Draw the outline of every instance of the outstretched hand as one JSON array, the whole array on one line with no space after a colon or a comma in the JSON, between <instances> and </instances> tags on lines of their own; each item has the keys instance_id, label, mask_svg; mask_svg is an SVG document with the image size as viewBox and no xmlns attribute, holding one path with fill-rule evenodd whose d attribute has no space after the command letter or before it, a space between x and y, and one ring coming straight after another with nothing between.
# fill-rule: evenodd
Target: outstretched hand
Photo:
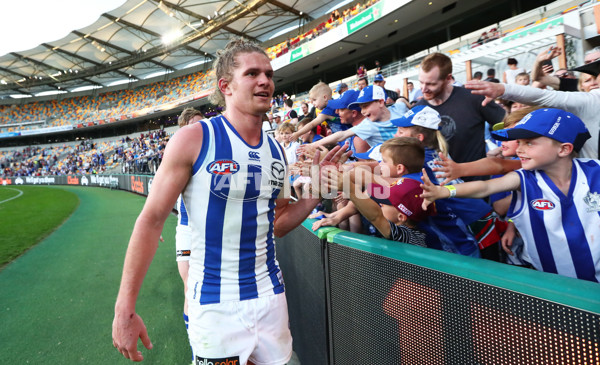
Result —
<instances>
[{"instance_id":1,"label":"outstretched hand","mask_svg":"<svg viewBox=\"0 0 600 365\"><path fill-rule=\"evenodd\" d=\"M430 180L425 169L422 169L422 179L423 183L420 185L424 192L419 196L424 199L422 205L422 210L427 210L427 207L436 200L443 198L447 198L449 195L449 190L443 187L433 184Z\"/></svg>"},{"instance_id":2,"label":"outstretched hand","mask_svg":"<svg viewBox=\"0 0 600 365\"><path fill-rule=\"evenodd\" d=\"M441 174L435 175L446 179L439 185L444 185L448 183L461 177L459 170L459 164L452 160L442 153L440 151L439 156L442 161L436 161L436 164L442 167L436 167L432 168L432 171L437 172L441 172Z\"/></svg>"},{"instance_id":3,"label":"outstretched hand","mask_svg":"<svg viewBox=\"0 0 600 365\"><path fill-rule=\"evenodd\" d=\"M475 80L467 81L467 83L463 86L467 89L470 89L472 94L481 95L486 96L481 106L486 106L490 102L504 94L505 90L504 84L484 81Z\"/></svg>"},{"instance_id":4,"label":"outstretched hand","mask_svg":"<svg viewBox=\"0 0 600 365\"><path fill-rule=\"evenodd\" d=\"M541 63L542 62L550 60L558 56L562 53L562 49L560 47L552 46L548 49L544 50L537 55L536 57L536 61Z\"/></svg>"}]
</instances>

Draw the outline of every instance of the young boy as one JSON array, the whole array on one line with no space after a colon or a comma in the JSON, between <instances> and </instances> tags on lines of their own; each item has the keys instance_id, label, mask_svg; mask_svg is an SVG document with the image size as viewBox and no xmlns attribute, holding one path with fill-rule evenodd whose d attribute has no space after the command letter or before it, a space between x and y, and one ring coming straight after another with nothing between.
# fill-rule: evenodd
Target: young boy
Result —
<instances>
[{"instance_id":1,"label":"young boy","mask_svg":"<svg viewBox=\"0 0 600 365\"><path fill-rule=\"evenodd\" d=\"M332 98L332 90L328 85L322 82L320 82L313 86L309 92L309 98L316 110L317 116L310 123L299 129L291 136L295 141L302 135L326 121L333 133L339 131L348 129L348 127L341 124L339 120L339 116L335 113L335 109L328 107L328 103Z\"/></svg>"},{"instance_id":2,"label":"young boy","mask_svg":"<svg viewBox=\"0 0 600 365\"><path fill-rule=\"evenodd\" d=\"M359 124L347 130L334 133L318 142L316 146L337 143L356 135L371 146L374 146L392 138L396 131L396 127L390 123L390 120L402 116L403 114L402 110L394 104L388 108L385 105L386 98L384 89L379 86L374 85L367 87L360 91L356 101L346 106L349 108L356 105L360 106L361 112L366 119Z\"/></svg>"},{"instance_id":3,"label":"young boy","mask_svg":"<svg viewBox=\"0 0 600 365\"><path fill-rule=\"evenodd\" d=\"M518 74L517 74L515 78L515 84L523 85L526 86L530 85L530 77L528 73L526 72L522 72Z\"/></svg>"},{"instance_id":4,"label":"young boy","mask_svg":"<svg viewBox=\"0 0 600 365\"><path fill-rule=\"evenodd\" d=\"M454 211L447 201L436 203L436 215L427 217L424 221L419 222L418 228L427 233L427 247L473 257L480 257L476 239L472 235L463 219ZM390 184L394 184L399 178L408 178L421 181L420 174L415 171L420 171L424 163L425 154L422 144L418 139L409 137L400 137L391 139L378 146L373 148L367 153L371 159L378 161L380 176ZM352 181L352 176L359 174L358 171L363 171L367 169L355 168L350 174ZM341 221L347 218L346 216L336 216L336 221ZM313 226L313 230L324 224ZM361 180L366 181L367 177Z\"/></svg>"},{"instance_id":5,"label":"young boy","mask_svg":"<svg viewBox=\"0 0 600 365\"><path fill-rule=\"evenodd\" d=\"M517 154L521 160L523 168L496 179L470 182L456 185L437 186L432 184L427 177L423 175L423 207L436 200L455 196L480 198L504 191L515 191L507 216L512 219L523 238L526 252L530 258L532 266L538 270L596 282L600 281L600 231L600 161L574 158L574 152L578 152L590 135L584 124L577 116L559 109L544 108L533 111L512 128L493 132L495 138L499 140L518 140Z\"/></svg>"},{"instance_id":6,"label":"young boy","mask_svg":"<svg viewBox=\"0 0 600 365\"><path fill-rule=\"evenodd\" d=\"M418 141L408 138L399 138L388 142L382 146L382 154L385 155L386 162L382 162L381 184L371 183L366 185L366 195L363 191L362 179L356 176L357 172L353 171L350 175L349 181L344 181L342 172L336 171L326 170L321 177L325 186L338 191L345 191L358 210L379 232L383 237L392 240L411 244L427 248L425 232L418 228L418 224L426 219L430 215L435 214L435 208L431 205L427 211L421 209L422 200L419 196L421 192L420 181L408 178L401 177L397 175L418 171L423 162L423 150ZM391 154L399 156L392 163Z\"/></svg>"}]
</instances>

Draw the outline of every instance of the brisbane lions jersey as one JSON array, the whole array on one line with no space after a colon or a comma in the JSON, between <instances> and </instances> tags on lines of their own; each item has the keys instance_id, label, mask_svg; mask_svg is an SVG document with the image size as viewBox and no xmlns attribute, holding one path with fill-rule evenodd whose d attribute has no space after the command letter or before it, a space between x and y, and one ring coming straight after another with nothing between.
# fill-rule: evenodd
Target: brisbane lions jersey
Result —
<instances>
[{"instance_id":1,"label":"brisbane lions jersey","mask_svg":"<svg viewBox=\"0 0 600 365\"><path fill-rule=\"evenodd\" d=\"M188 300L197 301L201 304L246 300L284 292L284 285L276 257L273 234L275 201L287 178L287 169L285 155L280 145L263 131L258 146L249 146L238 134L223 115L202 121L203 135L201 151L193 167L192 176L183 193L183 198L192 230L192 243L188 287Z\"/></svg>"}]
</instances>

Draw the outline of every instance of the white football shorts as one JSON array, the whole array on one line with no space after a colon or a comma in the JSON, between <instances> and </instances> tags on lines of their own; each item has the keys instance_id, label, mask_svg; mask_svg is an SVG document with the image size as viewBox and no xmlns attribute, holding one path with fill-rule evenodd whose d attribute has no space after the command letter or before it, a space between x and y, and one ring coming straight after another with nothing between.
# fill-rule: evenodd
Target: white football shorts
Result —
<instances>
[{"instance_id":1,"label":"white football shorts","mask_svg":"<svg viewBox=\"0 0 600 365\"><path fill-rule=\"evenodd\" d=\"M188 333L193 352L194 364L199 365L246 365L249 360L258 365L282 365L287 363L292 355L292 339L289 327L289 318L285 293L254 299L202 305L197 301L188 302L189 322L189 328Z\"/></svg>"}]
</instances>

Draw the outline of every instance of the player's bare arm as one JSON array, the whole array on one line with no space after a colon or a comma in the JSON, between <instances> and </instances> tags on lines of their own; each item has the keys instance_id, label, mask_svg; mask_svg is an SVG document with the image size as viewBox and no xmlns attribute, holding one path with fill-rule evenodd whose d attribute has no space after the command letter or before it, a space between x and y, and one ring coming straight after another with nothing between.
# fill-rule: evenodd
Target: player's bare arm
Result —
<instances>
[{"instance_id":1,"label":"player's bare arm","mask_svg":"<svg viewBox=\"0 0 600 365\"><path fill-rule=\"evenodd\" d=\"M142 352L137 350L137 342L139 337L146 348L151 349L152 345L142 319L135 313L135 305L144 278L156 251L158 240L165 221L172 209L179 195L188 182L193 164L200 151L202 138L202 130L200 123L180 129L167 145L163 160L154 179L152 189L149 194L143 209L136 221L125 259L121 283L115 307L115 315L113 323L113 344L125 357L134 361L143 361Z\"/></svg>"}]
</instances>

